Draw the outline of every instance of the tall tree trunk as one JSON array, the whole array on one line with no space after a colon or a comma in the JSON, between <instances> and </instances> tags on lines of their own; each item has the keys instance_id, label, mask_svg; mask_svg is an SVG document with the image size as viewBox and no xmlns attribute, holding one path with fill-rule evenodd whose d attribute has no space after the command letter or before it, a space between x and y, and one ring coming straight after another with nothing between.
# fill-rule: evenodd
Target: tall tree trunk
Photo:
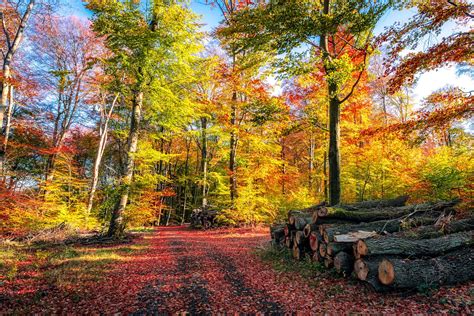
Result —
<instances>
[{"instance_id":1,"label":"tall tree trunk","mask_svg":"<svg viewBox=\"0 0 474 316\"><path fill-rule=\"evenodd\" d=\"M13 38L10 37L10 33L6 27L5 17L2 11L0 14L0 19L2 28L6 41L6 51L3 52L3 74L2 89L0 101L0 133L2 133L4 128L5 113L8 106L8 98L11 86L10 82L11 78L11 66L14 56L17 51L22 40L25 29L32 12L35 4L35 0L30 0L23 15L20 20L18 28L14 34ZM0 171L3 171L5 167L4 165L5 153L3 146L0 149Z\"/></svg>"},{"instance_id":2,"label":"tall tree trunk","mask_svg":"<svg viewBox=\"0 0 474 316\"><path fill-rule=\"evenodd\" d=\"M13 86L9 86L9 98L8 105L6 113L6 119L5 126L4 139L2 144L2 148L0 150L2 152L3 158L2 169L0 170L2 177L2 182L5 184L7 176L6 174L7 170L5 158L7 151L8 144L10 131L11 129L11 119L13 110L14 102L14 95Z\"/></svg>"},{"instance_id":3,"label":"tall tree trunk","mask_svg":"<svg viewBox=\"0 0 474 316\"><path fill-rule=\"evenodd\" d=\"M128 139L127 160L126 167L121 180L121 194L120 199L117 204L112 213L108 234L108 236L119 237L123 234L124 228L123 217L123 213L126 207L128 201L134 168L134 156L138 149L139 129L142 115L143 99L143 92L140 91L135 93L133 102L129 135Z\"/></svg>"},{"instance_id":4,"label":"tall tree trunk","mask_svg":"<svg viewBox=\"0 0 474 316\"><path fill-rule=\"evenodd\" d=\"M236 115L237 110L236 106L237 98L237 93L238 92L234 91L232 96L231 117L231 125L230 148L230 158L229 162L230 180L230 195L232 207L234 205L235 199L237 196L237 186L236 163L237 138L236 131Z\"/></svg>"},{"instance_id":5,"label":"tall tree trunk","mask_svg":"<svg viewBox=\"0 0 474 316\"><path fill-rule=\"evenodd\" d=\"M308 153L309 157L308 170L309 168L308 182L309 192L312 192L313 184L314 161L315 142L314 137L312 131L310 131L310 140Z\"/></svg>"},{"instance_id":6,"label":"tall tree trunk","mask_svg":"<svg viewBox=\"0 0 474 316\"><path fill-rule=\"evenodd\" d=\"M328 157L329 163L329 201L330 205L335 205L340 203L341 190L340 181L340 154L339 150L340 142L340 102L337 97L337 86L331 83L328 85L329 99L330 97L329 106L329 153Z\"/></svg>"},{"instance_id":7,"label":"tall tree trunk","mask_svg":"<svg viewBox=\"0 0 474 316\"><path fill-rule=\"evenodd\" d=\"M205 117L201 118L202 137L201 158L202 185L202 201L201 205L203 210L206 209L207 205L207 172L208 167L207 136L207 119L208 118Z\"/></svg>"},{"instance_id":8,"label":"tall tree trunk","mask_svg":"<svg viewBox=\"0 0 474 316\"><path fill-rule=\"evenodd\" d=\"M93 207L93 202L99 178L99 172L101 163L108 137L108 124L114 108L118 98L116 95L113 101L111 107L107 113L103 108L102 113L106 114L104 118L104 122L100 122L102 126L99 127L100 131L100 139L98 148L96 156L94 163L91 185L89 192L88 204L86 214L88 217ZM105 102L104 105L105 108Z\"/></svg>"}]
</instances>

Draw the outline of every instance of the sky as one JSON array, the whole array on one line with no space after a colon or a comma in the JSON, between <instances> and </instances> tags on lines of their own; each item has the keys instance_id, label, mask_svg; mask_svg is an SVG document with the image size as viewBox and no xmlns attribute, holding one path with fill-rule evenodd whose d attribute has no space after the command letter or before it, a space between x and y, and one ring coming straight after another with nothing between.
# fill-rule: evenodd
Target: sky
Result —
<instances>
[{"instance_id":1,"label":"sky","mask_svg":"<svg viewBox=\"0 0 474 316\"><path fill-rule=\"evenodd\" d=\"M415 107L420 104L422 100L433 92L448 85L454 85L465 91L474 91L474 80L467 75L457 76L455 67L450 67L446 66L433 71L426 72L418 76L418 80L414 90L414 97ZM203 30L210 33L221 21L222 17L218 9L206 4L206 0L191 0L190 7L194 12L200 16ZM414 11L405 10L403 11L393 11L388 13L380 20L375 29L376 34L382 32L384 28L389 26L396 22L406 22L414 13ZM76 15L84 17L90 17L90 13L84 6L82 0L63 0L64 6L62 9L64 15ZM444 26L442 32L438 36L430 38L431 44L456 31L456 25L449 23ZM277 81L271 78L270 83L274 85L274 90L275 94L279 94L281 90ZM474 27L474 22L469 26Z\"/></svg>"}]
</instances>

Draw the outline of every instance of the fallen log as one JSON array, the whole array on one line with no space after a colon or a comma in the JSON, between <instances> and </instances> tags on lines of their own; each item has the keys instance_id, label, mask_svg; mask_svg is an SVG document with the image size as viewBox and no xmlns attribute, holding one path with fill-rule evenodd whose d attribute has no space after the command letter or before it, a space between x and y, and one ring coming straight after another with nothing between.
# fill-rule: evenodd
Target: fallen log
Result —
<instances>
[{"instance_id":1,"label":"fallen log","mask_svg":"<svg viewBox=\"0 0 474 316\"><path fill-rule=\"evenodd\" d=\"M474 248L461 249L436 258L425 260L421 259L415 260L385 259L379 264L378 271L378 278L382 284L390 286L391 289L399 289L416 288L422 285L433 285L437 286L442 285L450 285L464 282L474 280Z\"/></svg>"},{"instance_id":2,"label":"fallen log","mask_svg":"<svg viewBox=\"0 0 474 316\"><path fill-rule=\"evenodd\" d=\"M327 244L327 249L326 251L329 256L335 256L337 253L342 252L348 252L352 253L353 251L353 243L351 242L331 242Z\"/></svg>"},{"instance_id":3,"label":"fallen log","mask_svg":"<svg viewBox=\"0 0 474 316\"><path fill-rule=\"evenodd\" d=\"M398 207L377 208L354 211L348 210L338 206L332 207L321 207L318 211L318 217L326 217L328 218L345 220L355 222L370 222L379 220L399 218L404 216L425 213L438 213L457 204L459 200L453 200L453 201L433 203L428 203Z\"/></svg>"},{"instance_id":4,"label":"fallen log","mask_svg":"<svg viewBox=\"0 0 474 316\"><path fill-rule=\"evenodd\" d=\"M407 257L435 256L465 246L469 246L474 244L473 231L461 232L432 239L423 239L419 240L415 239L408 239L399 237L385 236L381 236L377 238L373 238L357 241L354 254L356 258L371 255L403 255Z\"/></svg>"},{"instance_id":5,"label":"fallen log","mask_svg":"<svg viewBox=\"0 0 474 316\"><path fill-rule=\"evenodd\" d=\"M294 215L290 218L292 218L292 224L296 230L304 230L305 226L310 223L312 219L311 216L294 216Z\"/></svg>"},{"instance_id":6,"label":"fallen log","mask_svg":"<svg viewBox=\"0 0 474 316\"><path fill-rule=\"evenodd\" d=\"M342 251L337 253L334 257L334 266L337 272L343 275L344 277L348 277L352 273L354 266L354 257L345 251Z\"/></svg>"},{"instance_id":7,"label":"fallen log","mask_svg":"<svg viewBox=\"0 0 474 316\"><path fill-rule=\"evenodd\" d=\"M343 208L347 210L355 210L372 208L395 207L404 206L406 203L409 197L407 196L400 196L392 199L372 200L364 201L351 204L343 204L338 206L342 208Z\"/></svg>"},{"instance_id":8,"label":"fallen log","mask_svg":"<svg viewBox=\"0 0 474 316\"><path fill-rule=\"evenodd\" d=\"M427 239L440 237L446 235L464 231L474 230L474 217L469 218L450 222L442 226L435 225L423 226L414 229L396 233L392 236L407 238L412 239Z\"/></svg>"},{"instance_id":9,"label":"fallen log","mask_svg":"<svg viewBox=\"0 0 474 316\"><path fill-rule=\"evenodd\" d=\"M366 258L360 259L355 260L354 265L354 273L357 279L362 281L372 290L378 292L386 292L390 289L380 282L378 278L378 267L381 261L381 258Z\"/></svg>"},{"instance_id":10,"label":"fallen log","mask_svg":"<svg viewBox=\"0 0 474 316\"><path fill-rule=\"evenodd\" d=\"M406 220L400 219L395 219L391 220L384 220L366 223L355 224L351 224L336 226L322 226L322 235L325 242L328 243L334 241L334 236L356 231L374 231L378 233L384 232L389 233L397 232L403 228L401 227L408 226ZM416 225L420 224L427 225L435 223L437 219L429 217L431 218L415 218L413 223L409 223L412 225Z\"/></svg>"}]
</instances>

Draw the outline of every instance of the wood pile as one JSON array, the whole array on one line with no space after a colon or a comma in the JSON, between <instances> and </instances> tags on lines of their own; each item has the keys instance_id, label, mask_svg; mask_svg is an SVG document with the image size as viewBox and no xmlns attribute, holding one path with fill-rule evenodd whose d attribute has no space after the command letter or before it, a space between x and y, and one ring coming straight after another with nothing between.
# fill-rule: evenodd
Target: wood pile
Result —
<instances>
[{"instance_id":1,"label":"wood pile","mask_svg":"<svg viewBox=\"0 0 474 316\"><path fill-rule=\"evenodd\" d=\"M194 209L191 214L190 221L191 227L198 228L202 228L207 229L212 227L216 225L216 217L218 213L218 210L214 209Z\"/></svg>"},{"instance_id":2,"label":"wood pile","mask_svg":"<svg viewBox=\"0 0 474 316\"><path fill-rule=\"evenodd\" d=\"M474 279L474 217L455 221L453 208L459 201L455 200L411 205L405 205L409 197L404 196L393 199L369 201L332 207L322 204L303 210L288 212L288 219L286 223L272 226L270 230L273 245L289 248L296 260L306 257L329 268L333 268L340 274L346 277L353 277L362 281L373 289L380 292L411 289L424 285L434 286L459 283Z\"/></svg>"}]
</instances>

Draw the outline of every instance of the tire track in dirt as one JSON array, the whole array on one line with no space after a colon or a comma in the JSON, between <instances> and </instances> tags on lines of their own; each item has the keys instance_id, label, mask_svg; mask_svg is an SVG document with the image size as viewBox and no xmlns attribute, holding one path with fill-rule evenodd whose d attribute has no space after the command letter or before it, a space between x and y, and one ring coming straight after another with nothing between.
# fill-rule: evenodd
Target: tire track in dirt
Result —
<instances>
[{"instance_id":1,"label":"tire track in dirt","mask_svg":"<svg viewBox=\"0 0 474 316\"><path fill-rule=\"evenodd\" d=\"M224 278L228 283L233 292L241 300L239 301L245 305L249 305L257 306L259 311L267 315L281 315L285 314L284 308L278 303L268 299L270 295L264 291L250 287L245 281L244 275L238 271L237 267L232 259L226 255L220 252L212 252L210 255L212 259L219 263L221 269L224 275Z\"/></svg>"},{"instance_id":2,"label":"tire track in dirt","mask_svg":"<svg viewBox=\"0 0 474 316\"><path fill-rule=\"evenodd\" d=\"M180 301L181 305L185 306L184 310L180 310L179 312L186 312L192 315L200 314L198 315L210 314L211 309L209 303L210 294L207 288L207 281L200 276L202 266L200 257L186 255L186 243L180 240L172 240L167 243L169 250L176 259L175 266L165 272L152 284L143 289L138 295L137 300L142 302L146 301L146 307L133 314L136 315L166 315L173 314L177 312L170 303L170 301Z\"/></svg>"}]
</instances>

